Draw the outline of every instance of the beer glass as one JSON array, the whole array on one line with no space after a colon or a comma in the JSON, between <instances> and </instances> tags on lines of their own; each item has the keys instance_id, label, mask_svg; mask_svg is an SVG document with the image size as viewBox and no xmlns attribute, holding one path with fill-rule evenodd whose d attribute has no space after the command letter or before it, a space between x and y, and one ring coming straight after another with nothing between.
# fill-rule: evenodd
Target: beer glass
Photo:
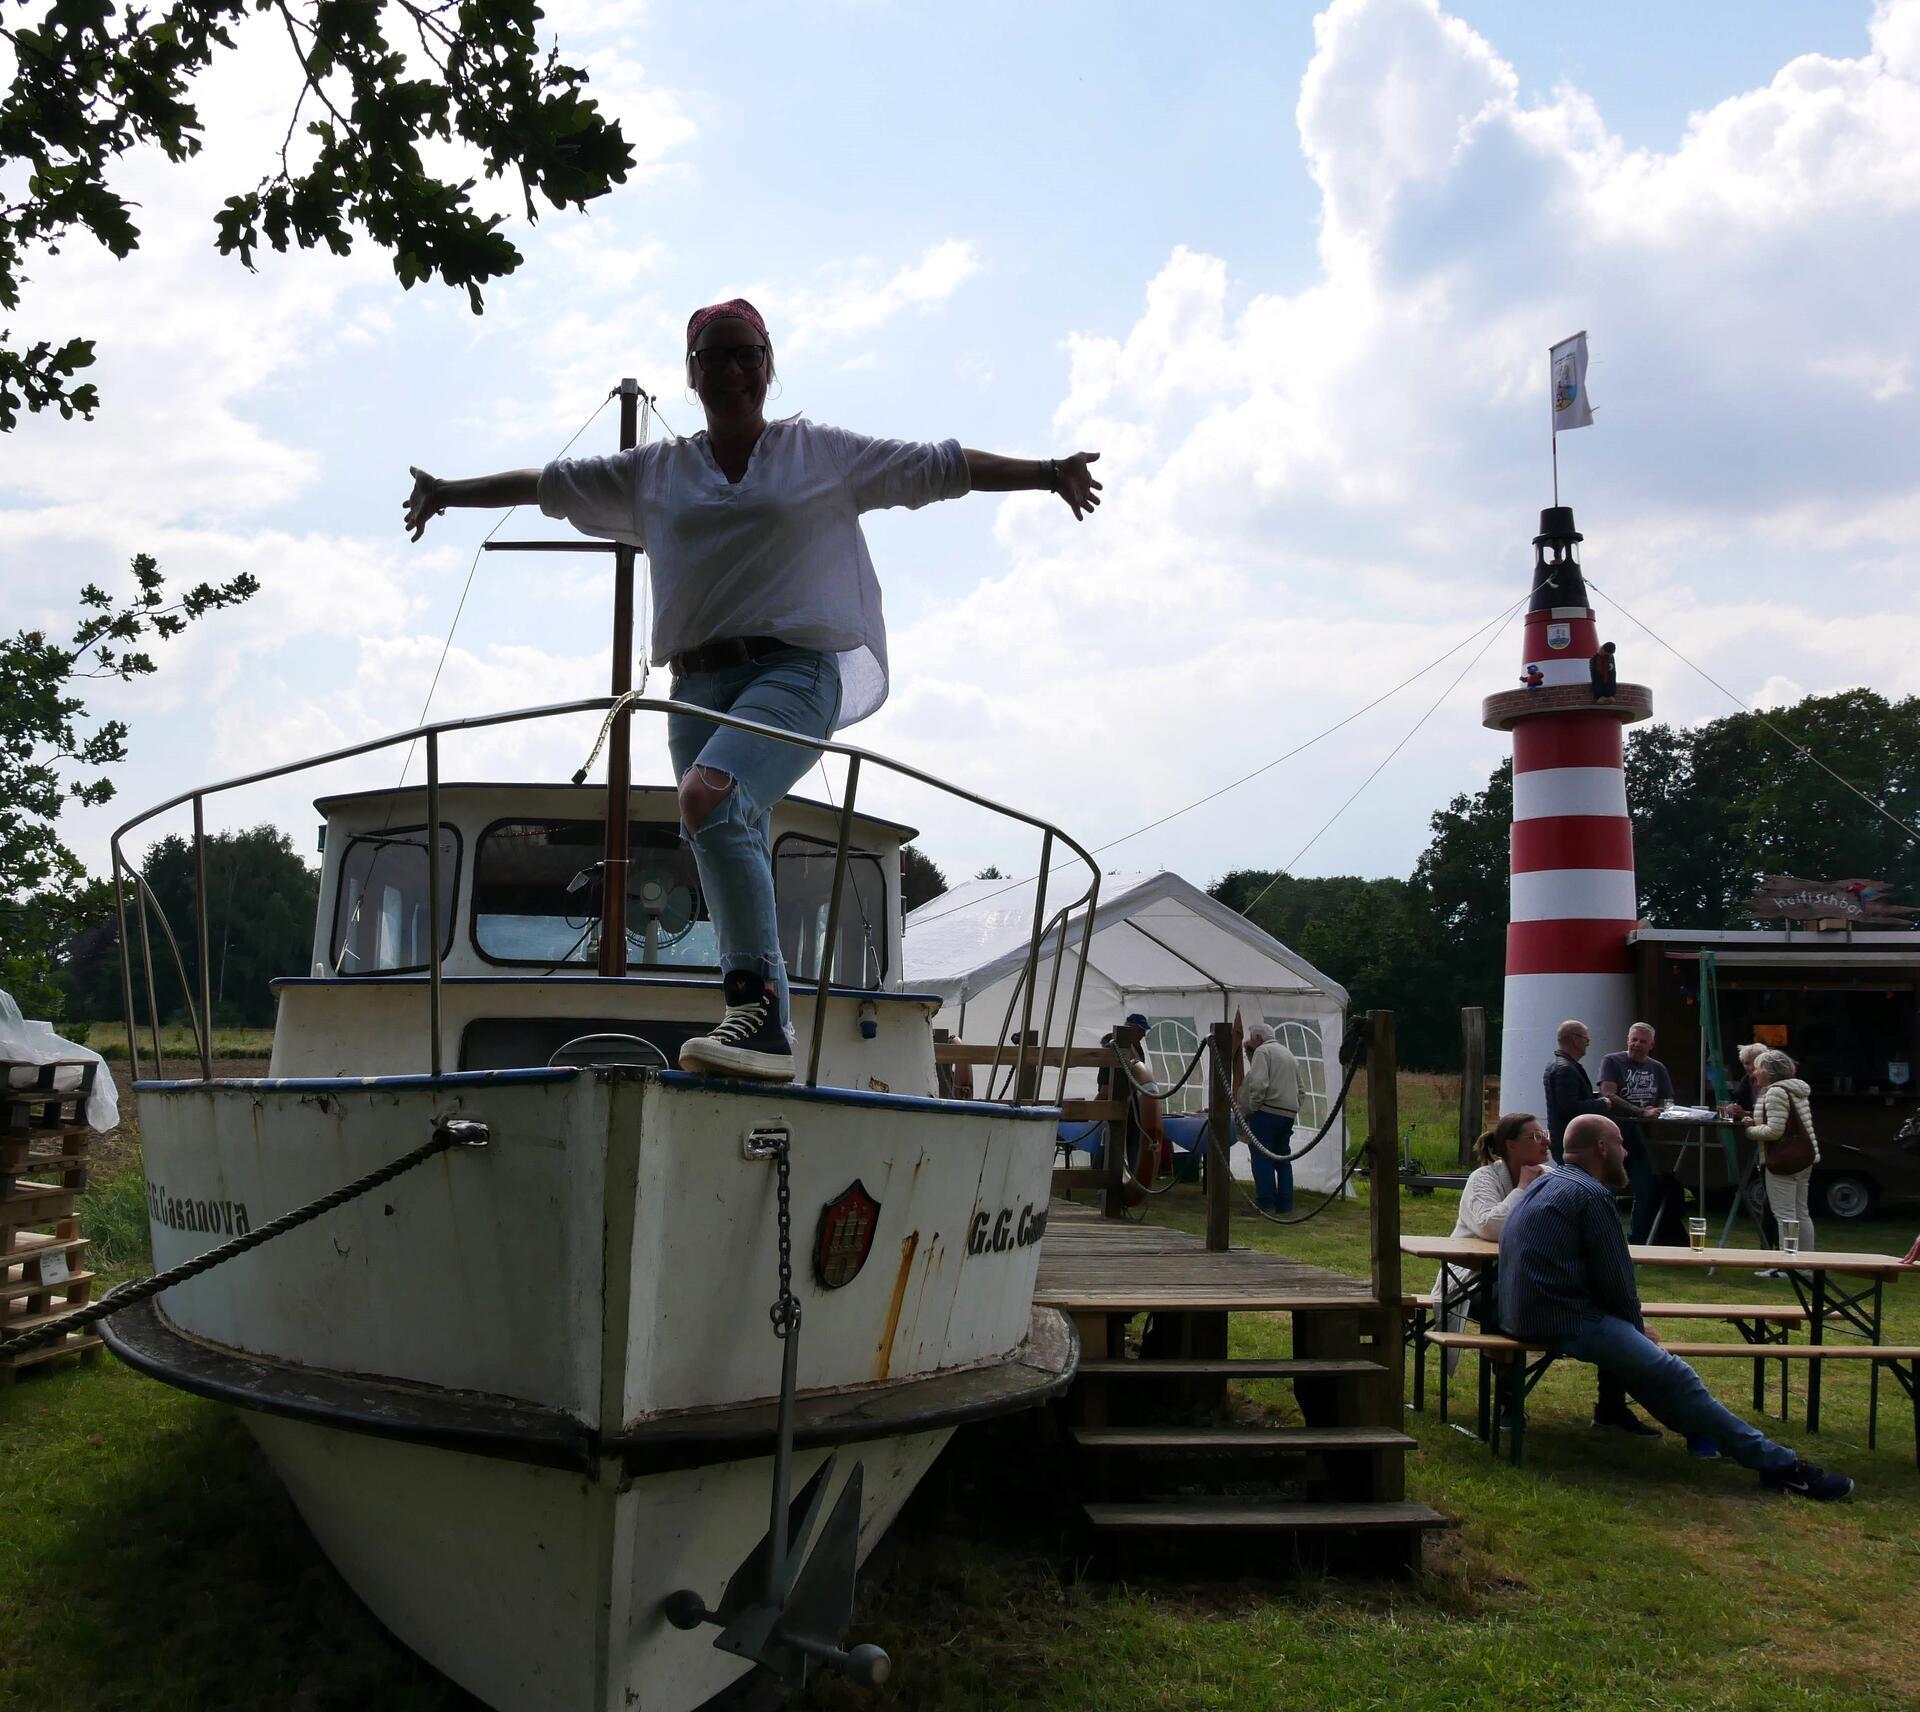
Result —
<instances>
[{"instance_id":1,"label":"beer glass","mask_svg":"<svg viewBox=\"0 0 1920 1712\"><path fill-rule=\"evenodd\" d=\"M1797 1255L1800 1245L1799 1220L1789 1218L1778 1220L1780 1247L1786 1254Z\"/></svg>"},{"instance_id":2,"label":"beer glass","mask_svg":"<svg viewBox=\"0 0 1920 1712\"><path fill-rule=\"evenodd\" d=\"M1707 1244L1708 1220L1703 1217L1690 1217L1687 1222L1689 1248L1695 1251L1703 1251Z\"/></svg>"}]
</instances>

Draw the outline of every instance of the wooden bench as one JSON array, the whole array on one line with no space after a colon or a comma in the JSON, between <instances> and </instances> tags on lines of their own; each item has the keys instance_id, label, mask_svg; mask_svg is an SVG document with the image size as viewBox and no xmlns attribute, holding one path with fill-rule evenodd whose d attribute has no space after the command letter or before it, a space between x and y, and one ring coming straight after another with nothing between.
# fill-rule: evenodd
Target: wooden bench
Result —
<instances>
[{"instance_id":1,"label":"wooden bench","mask_svg":"<svg viewBox=\"0 0 1920 1712\"><path fill-rule=\"evenodd\" d=\"M1481 1356L1479 1397L1480 1431L1497 1457L1502 1433L1509 1435L1509 1461L1518 1466L1523 1454L1526 1397L1555 1358L1542 1346L1526 1344L1503 1335L1477 1332L1428 1332L1428 1341L1442 1349L1472 1350ZM1920 1469L1920 1346L1849 1344L1827 1345L1768 1343L1763 1353L1751 1345L1724 1342L1674 1341L1663 1345L1670 1353L1689 1362L1720 1358L1816 1363L1835 1361L1872 1364L1868 1448L1877 1446L1878 1377L1882 1366L1890 1369L1907 1394L1913 1409L1916 1467ZM1495 1367L1508 1369L1497 1381L1492 1377Z\"/></svg>"},{"instance_id":2,"label":"wooden bench","mask_svg":"<svg viewBox=\"0 0 1920 1712\"><path fill-rule=\"evenodd\" d=\"M1755 1303L1643 1302L1642 1315L1648 1319L1713 1320L1733 1323L1747 1346L1763 1346L1770 1352L1785 1342L1789 1327L1806 1322L1806 1312L1796 1304ZM1406 1295L1402 1299L1407 1335L1414 1352L1413 1408L1425 1410L1425 1349L1435 1339L1433 1315L1438 1301L1432 1293ZM1756 1357L1754 1367L1753 1408L1764 1409L1764 1364ZM1789 1392L1785 1366L1781 1372L1781 1419L1787 1418ZM1441 1375L1441 1419L1447 1419L1447 1376L1443 1363Z\"/></svg>"}]
</instances>

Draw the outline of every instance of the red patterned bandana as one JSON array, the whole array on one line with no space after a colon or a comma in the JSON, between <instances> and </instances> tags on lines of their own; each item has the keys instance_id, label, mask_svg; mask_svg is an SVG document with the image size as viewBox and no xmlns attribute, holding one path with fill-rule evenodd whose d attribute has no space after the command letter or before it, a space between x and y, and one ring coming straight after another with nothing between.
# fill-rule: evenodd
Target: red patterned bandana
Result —
<instances>
[{"instance_id":1,"label":"red patterned bandana","mask_svg":"<svg viewBox=\"0 0 1920 1712\"><path fill-rule=\"evenodd\" d=\"M743 319L757 330L763 341L770 341L765 322L760 313L751 303L741 297L697 309L690 318L687 330L687 349L691 351L703 329L716 319L730 317Z\"/></svg>"}]
</instances>

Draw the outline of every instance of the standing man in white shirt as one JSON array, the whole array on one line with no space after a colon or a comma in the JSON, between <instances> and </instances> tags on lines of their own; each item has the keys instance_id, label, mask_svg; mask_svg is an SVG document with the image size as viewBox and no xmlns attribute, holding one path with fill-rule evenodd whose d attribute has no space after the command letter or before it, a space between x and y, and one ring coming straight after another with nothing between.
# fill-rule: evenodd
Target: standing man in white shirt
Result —
<instances>
[{"instance_id":1,"label":"standing man in white shirt","mask_svg":"<svg viewBox=\"0 0 1920 1712\"><path fill-rule=\"evenodd\" d=\"M1299 1067L1295 1056L1277 1040L1269 1024L1257 1020L1246 1028L1243 1041L1248 1064L1237 1100L1250 1132L1269 1152L1287 1153L1299 1108ZM1279 1214L1292 1211L1293 1179L1291 1161L1275 1162L1263 1156L1259 1148L1250 1148L1256 1203L1264 1213Z\"/></svg>"},{"instance_id":2,"label":"standing man in white shirt","mask_svg":"<svg viewBox=\"0 0 1920 1712\"><path fill-rule=\"evenodd\" d=\"M880 590L858 517L870 509L919 506L977 491L1050 490L1082 519L1100 504L1089 452L1057 460L1016 459L965 449L954 439L932 445L876 440L796 416L769 423L763 410L775 363L767 324L750 302L736 298L695 311L687 329L687 377L707 416L705 431L617 453L459 481L440 480L415 467L404 518L416 541L431 518L452 506L489 508L534 503L587 534L623 542L648 553L655 600L651 660L672 669L671 698L814 737L825 737L875 712L888 694L887 656ZM810 749L676 715L667 729L682 817L715 928L726 1010L715 1029L682 1045L679 1062L688 1069L784 1082L794 1075L787 979L776 926L770 847L770 810L815 763Z\"/></svg>"}]
</instances>

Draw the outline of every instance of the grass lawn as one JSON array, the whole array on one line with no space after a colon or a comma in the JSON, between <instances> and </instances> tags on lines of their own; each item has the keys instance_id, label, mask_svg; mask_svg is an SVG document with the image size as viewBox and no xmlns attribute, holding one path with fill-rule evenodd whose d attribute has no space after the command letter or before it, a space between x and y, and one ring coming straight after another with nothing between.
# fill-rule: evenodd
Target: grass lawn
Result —
<instances>
[{"instance_id":1,"label":"grass lawn","mask_svg":"<svg viewBox=\"0 0 1920 1712\"><path fill-rule=\"evenodd\" d=\"M1588 1431L1593 1375L1570 1364L1551 1371L1532 1400L1527 1467L1513 1471L1431 1414L1410 1417L1409 1493L1458 1518L1415 1581L1346 1581L1282 1573L1258 1580L1142 1571L1123 1583L1091 1577L1053 1524L1036 1518L1025 1441L1002 1437L922 1488L886 1573L869 1578L854 1636L886 1645L897 1663L892 1687L877 1696L823 1679L803 1703L824 1708L1339 1708L1724 1708L1766 1712L1850 1712L1917 1705L1908 1639L1920 1602L1920 1489L1905 1396L1884 1384L1880 1450L1865 1451L1867 1373L1829 1374L1820 1439L1770 1421L1763 1428L1860 1480L1854 1502L1822 1508L1765 1494L1736 1466L1691 1462L1676 1439L1647 1446ZM232 1412L139 1378L109 1360L93 1370L69 1366L0 1392L0 1709L473 1708L386 1636L333 1575ZM1365 1198L1286 1231L1235 1214L1234 1238L1357 1275L1367 1268ZM1784 1300L1780 1282L1666 1272L1642 1280L1663 1298ZM1821 1228L1829 1245L1904 1252L1919 1216ZM1452 1145L1452 1091L1403 1088L1402 1113ZM1920 1342L1920 1279L1888 1289L1888 1339ZM1287 1324L1251 1315L1238 1322L1237 1353L1284 1352ZM1450 1230L1455 1197L1444 1193L1405 1200L1409 1231ZM1184 1189L1151 1204L1153 1220L1199 1231L1202 1203ZM1713 1363L1707 1381L1736 1409L1747 1405L1748 1368ZM101 1217L126 1221L127 1190L113 1183L94 1192ZM1249 1404L1290 1412L1289 1387L1249 1387ZM1455 1395L1469 1405L1472 1372L1462 1369Z\"/></svg>"},{"instance_id":2,"label":"grass lawn","mask_svg":"<svg viewBox=\"0 0 1920 1712\"><path fill-rule=\"evenodd\" d=\"M215 1028L212 1033L211 1054L215 1060L267 1058L272 1050L273 1028ZM126 1030L118 1020L84 1025L85 1035L74 1035L110 1061L125 1061L128 1055ZM191 1065L197 1063L198 1041L192 1029L184 1024L167 1024L160 1029L161 1047L170 1064L177 1059ZM152 1030L143 1027L138 1036L144 1075L152 1075ZM195 1074L174 1069L171 1074Z\"/></svg>"}]
</instances>

